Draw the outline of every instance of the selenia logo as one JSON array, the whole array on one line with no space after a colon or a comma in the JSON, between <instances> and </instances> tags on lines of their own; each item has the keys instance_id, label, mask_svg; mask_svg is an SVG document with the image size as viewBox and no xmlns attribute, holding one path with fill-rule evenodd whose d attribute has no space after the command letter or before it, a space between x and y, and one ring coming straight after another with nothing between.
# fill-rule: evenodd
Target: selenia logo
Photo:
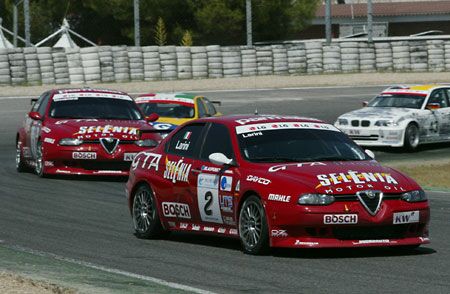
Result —
<instances>
[{"instance_id":1,"label":"selenia logo","mask_svg":"<svg viewBox=\"0 0 450 294\"><path fill-rule=\"evenodd\" d=\"M178 161L170 161L166 156L166 169L164 172L164 178L171 180L174 183L178 182L176 181L188 182L188 176L192 165L183 162L183 158Z\"/></svg>"},{"instance_id":2,"label":"selenia logo","mask_svg":"<svg viewBox=\"0 0 450 294\"><path fill-rule=\"evenodd\" d=\"M132 135L137 135L138 131L138 128L130 127L114 126L110 125L106 125L104 126L81 126L76 134L79 135L98 133L105 134L115 134L113 133Z\"/></svg>"},{"instance_id":3,"label":"selenia logo","mask_svg":"<svg viewBox=\"0 0 450 294\"><path fill-rule=\"evenodd\" d=\"M390 174L384 173L360 173L356 171L349 171L346 173L337 173L325 174L317 175L317 179L319 180L320 184L316 188L320 187L324 187L344 183L365 184L371 182L378 182L397 185L398 183Z\"/></svg>"}]
</instances>

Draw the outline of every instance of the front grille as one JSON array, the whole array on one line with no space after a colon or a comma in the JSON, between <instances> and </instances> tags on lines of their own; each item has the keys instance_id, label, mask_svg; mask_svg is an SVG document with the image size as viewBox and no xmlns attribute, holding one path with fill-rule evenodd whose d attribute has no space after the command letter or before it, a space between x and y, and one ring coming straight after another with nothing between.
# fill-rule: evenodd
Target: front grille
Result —
<instances>
[{"instance_id":1,"label":"front grille","mask_svg":"<svg viewBox=\"0 0 450 294\"><path fill-rule=\"evenodd\" d=\"M363 127L369 127L370 125L370 121L366 120L362 120L361 125Z\"/></svg>"},{"instance_id":2,"label":"front grille","mask_svg":"<svg viewBox=\"0 0 450 294\"><path fill-rule=\"evenodd\" d=\"M378 135L362 136L353 135L349 135L349 136L352 140L369 141L376 141L380 138L379 137Z\"/></svg>"},{"instance_id":3,"label":"front grille","mask_svg":"<svg viewBox=\"0 0 450 294\"><path fill-rule=\"evenodd\" d=\"M359 201L356 195L352 194L350 195L334 195L335 199L335 201ZM384 194L383 197L383 201L388 200L397 200L401 199L402 195L400 194Z\"/></svg>"},{"instance_id":4,"label":"front grille","mask_svg":"<svg viewBox=\"0 0 450 294\"><path fill-rule=\"evenodd\" d=\"M100 144L100 140L99 139L96 139L92 140L83 140L83 144ZM128 141L122 140L120 140L119 143L119 145L126 144L134 144L135 142L136 141L130 140L126 140Z\"/></svg>"},{"instance_id":5,"label":"front grille","mask_svg":"<svg viewBox=\"0 0 450 294\"><path fill-rule=\"evenodd\" d=\"M79 160L81 161L71 162L65 162L66 167L67 166L80 167L86 170L115 170L126 171L130 169L131 162L117 161L99 161L83 160Z\"/></svg>"},{"instance_id":6,"label":"front grille","mask_svg":"<svg viewBox=\"0 0 450 294\"><path fill-rule=\"evenodd\" d=\"M382 226L360 227L336 227L332 229L332 233L335 238L341 240L365 240L388 239L397 239L404 238L408 230L408 225L392 225L388 226Z\"/></svg>"},{"instance_id":7,"label":"front grille","mask_svg":"<svg viewBox=\"0 0 450 294\"><path fill-rule=\"evenodd\" d=\"M357 127L359 126L359 120L352 120L351 123L352 126Z\"/></svg>"}]
</instances>

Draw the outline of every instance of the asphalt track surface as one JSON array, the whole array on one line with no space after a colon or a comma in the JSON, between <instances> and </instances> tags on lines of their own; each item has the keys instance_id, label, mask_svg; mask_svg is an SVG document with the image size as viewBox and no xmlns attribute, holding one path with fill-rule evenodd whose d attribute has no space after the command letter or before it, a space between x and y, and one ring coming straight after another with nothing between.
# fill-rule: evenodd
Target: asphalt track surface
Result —
<instances>
[{"instance_id":1,"label":"asphalt track surface","mask_svg":"<svg viewBox=\"0 0 450 294\"><path fill-rule=\"evenodd\" d=\"M14 167L15 133L24 115L30 108L28 99L0 100L0 239L4 244L24 247L124 271L165 280L219 293L243 292L252 293L382 293L449 293L450 284L450 192L428 192L432 209L431 224L431 244L412 251L386 249L274 250L270 256L249 256L242 253L238 240L186 234L172 234L163 240L140 240L134 237L130 218L126 205L123 180L51 178L42 180L30 173L17 174ZM332 122L343 112L359 107L362 101L370 99L384 87L363 87L355 88L298 89L207 92L208 96L223 101L222 112L227 113L253 113L257 107L259 113L293 114L316 117ZM414 155L383 149L375 151L378 157L383 162L414 157L426 159L450 158L449 143L426 147Z\"/></svg>"}]
</instances>

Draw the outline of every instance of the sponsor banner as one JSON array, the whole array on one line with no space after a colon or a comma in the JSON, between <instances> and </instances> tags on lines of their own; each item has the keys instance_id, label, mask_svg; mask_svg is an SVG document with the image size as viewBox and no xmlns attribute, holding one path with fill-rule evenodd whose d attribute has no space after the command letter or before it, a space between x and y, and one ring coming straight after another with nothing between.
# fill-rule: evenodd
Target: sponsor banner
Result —
<instances>
[{"instance_id":1,"label":"sponsor banner","mask_svg":"<svg viewBox=\"0 0 450 294\"><path fill-rule=\"evenodd\" d=\"M357 224L358 222L358 215L356 214L328 214L323 216L323 223L326 224Z\"/></svg>"},{"instance_id":2,"label":"sponsor banner","mask_svg":"<svg viewBox=\"0 0 450 294\"><path fill-rule=\"evenodd\" d=\"M63 93L55 94L53 97L53 101L58 102L63 101L78 100L79 98L83 98L87 97L92 98L108 98L125 100L132 101L132 98L129 96L121 94L104 93L88 92L77 92L73 93Z\"/></svg>"},{"instance_id":3,"label":"sponsor banner","mask_svg":"<svg viewBox=\"0 0 450 294\"><path fill-rule=\"evenodd\" d=\"M233 210L233 201L234 197L232 196L225 195L221 195L220 198L220 206L222 211L227 212L232 212Z\"/></svg>"},{"instance_id":4,"label":"sponsor banner","mask_svg":"<svg viewBox=\"0 0 450 294\"><path fill-rule=\"evenodd\" d=\"M98 134L107 135L120 134L124 135L137 136L138 134L139 129L135 127L122 126L106 125L104 126L80 126L78 132L74 134L77 135Z\"/></svg>"},{"instance_id":5,"label":"sponsor banner","mask_svg":"<svg viewBox=\"0 0 450 294\"><path fill-rule=\"evenodd\" d=\"M185 98L179 98L172 96L174 95L166 94L158 94L154 96L142 97L136 98L136 103L140 103L155 102L153 103L161 102L170 103L170 102L187 104L192 105L194 105L194 101L193 99Z\"/></svg>"},{"instance_id":6,"label":"sponsor banner","mask_svg":"<svg viewBox=\"0 0 450 294\"><path fill-rule=\"evenodd\" d=\"M138 153L124 153L124 161L133 161L133 160L137 154Z\"/></svg>"},{"instance_id":7,"label":"sponsor banner","mask_svg":"<svg viewBox=\"0 0 450 294\"><path fill-rule=\"evenodd\" d=\"M418 211L410 211L406 212L398 212L393 214L393 224L400 224L413 223L417 223L419 222L420 212Z\"/></svg>"},{"instance_id":8,"label":"sponsor banner","mask_svg":"<svg viewBox=\"0 0 450 294\"><path fill-rule=\"evenodd\" d=\"M240 135L241 134L252 133L270 130L274 130L297 129L309 129L326 130L340 132L337 128L331 125L322 123L300 122L278 122L274 123L270 123L254 124L242 126L236 126L236 134Z\"/></svg>"},{"instance_id":9,"label":"sponsor banner","mask_svg":"<svg viewBox=\"0 0 450 294\"><path fill-rule=\"evenodd\" d=\"M188 204L172 202L163 202L162 205L163 215L166 217L174 217L187 219L191 219L191 215L190 211L189 206Z\"/></svg>"},{"instance_id":10,"label":"sponsor banner","mask_svg":"<svg viewBox=\"0 0 450 294\"><path fill-rule=\"evenodd\" d=\"M383 183L391 185L397 185L398 181L389 174L387 173L358 172L356 171L349 171L346 173L339 173L323 174L317 175L317 180L318 178L320 184L316 187L325 187L333 185L344 184L355 184L378 183Z\"/></svg>"},{"instance_id":11,"label":"sponsor banner","mask_svg":"<svg viewBox=\"0 0 450 294\"><path fill-rule=\"evenodd\" d=\"M73 152L72 154L72 158L78 160L93 160L97 159L97 153L95 152Z\"/></svg>"},{"instance_id":12,"label":"sponsor banner","mask_svg":"<svg viewBox=\"0 0 450 294\"><path fill-rule=\"evenodd\" d=\"M235 122L241 125L244 125L248 123L276 120L300 120L298 119L307 120L311 120L320 122L316 119L308 118L297 116L286 116L266 115L259 115L261 116L247 118L235 120L237 121Z\"/></svg>"}]
</instances>

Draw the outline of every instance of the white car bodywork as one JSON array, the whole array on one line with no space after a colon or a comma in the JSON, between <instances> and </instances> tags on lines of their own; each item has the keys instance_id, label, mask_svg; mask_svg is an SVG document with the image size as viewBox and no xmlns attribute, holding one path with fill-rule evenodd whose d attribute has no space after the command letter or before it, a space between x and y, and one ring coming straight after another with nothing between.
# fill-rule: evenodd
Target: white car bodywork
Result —
<instances>
[{"instance_id":1,"label":"white car bodywork","mask_svg":"<svg viewBox=\"0 0 450 294\"><path fill-rule=\"evenodd\" d=\"M409 125L414 124L419 128L417 144L441 142L450 141L450 85L429 85L427 86L419 86L404 88L389 88L382 92L380 96L399 95L417 95L425 97L422 104L416 106L419 108L395 107L366 107L346 113L338 117L334 125L345 133L359 145L364 146L410 147L406 141L405 145L405 131Z\"/></svg>"}]
</instances>

